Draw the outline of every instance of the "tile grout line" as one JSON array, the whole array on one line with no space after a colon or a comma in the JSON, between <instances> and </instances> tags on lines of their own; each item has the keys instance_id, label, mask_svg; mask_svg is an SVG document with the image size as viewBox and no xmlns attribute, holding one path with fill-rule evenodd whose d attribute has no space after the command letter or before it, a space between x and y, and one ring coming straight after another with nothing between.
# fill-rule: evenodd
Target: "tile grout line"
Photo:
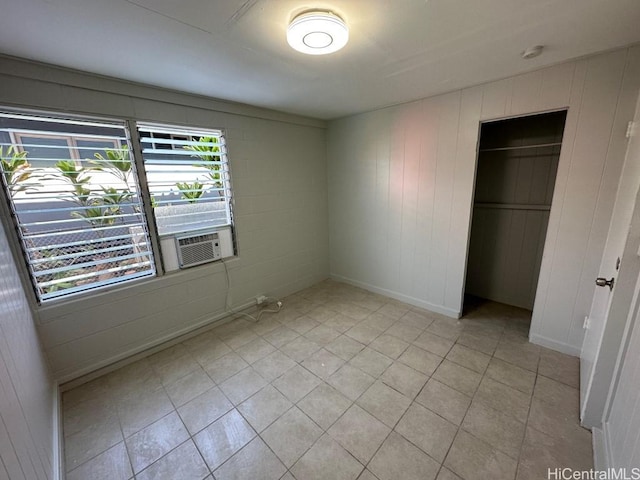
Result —
<instances>
[{"instance_id":1,"label":"tile grout line","mask_svg":"<svg viewBox=\"0 0 640 480\"><path fill-rule=\"evenodd\" d=\"M488 375L488 368L493 358L498 359L508 364L518 368L523 368L518 365L502 359L499 357L495 356L496 351L503 342L512 343L506 340L507 335L507 331L503 325L502 330L491 355L480 349L473 346L469 346L459 343L460 337L465 331L465 325L457 332L455 340L441 335L444 330L429 330L429 329L438 319L428 319L432 321L424 328L417 328L421 332L411 341L407 341L391 333L386 333L392 328L400 323L404 323L401 319L414 310L410 309L398 316L388 317L394 321L390 325L377 334L378 335L369 342L364 344L364 346L357 354L350 356L349 360L337 355L327 348L332 342L341 337L345 337L362 344L360 340L355 339L346 333L350 330L362 324L371 327L364 323L374 314L386 315L381 311L385 305L394 305L388 302L379 307L375 310L369 310L369 308L358 306L364 310L368 310L368 314L364 317L359 319L355 319L348 314L342 313L342 308L348 308L349 304L357 305L356 301L350 300L336 300L340 298L346 298L346 295L338 296L327 295L324 302L317 302L314 300L308 300L315 298L312 293L322 291L320 288L305 296L296 297L296 299L303 298L309 305L304 312L300 309L293 315L301 314L295 319L284 322L279 319L274 315L273 319L279 324L268 330L257 332L255 325L240 324L235 328L229 328L224 330L224 334L220 337L215 338L228 347L229 351L210 362L205 363L210 364L231 353L239 355L238 351L247 346L261 339L271 345L275 350L264 355L259 358L252 363L248 363L241 354L240 356L247 364L238 372L228 378L226 378L219 383L214 380L201 361L195 359L200 369L202 369L208 379L212 381L213 385L208 389L185 402L179 407L176 406L176 401L169 396L168 387L193 373L192 371L187 372L186 374L175 380L171 384L166 384L160 380L160 385L164 394L168 397L173 409L163 417L138 430L138 432L159 420L175 412L181 422L183 427L185 426L184 422L178 410L201 395L203 395L216 387L222 393L222 397L229 401L231 408L220 416L215 420L193 434L186 428L189 438L176 447L169 451L164 453L162 457L154 462L146 466L145 469L148 468L170 453L190 440L194 442L199 455L204 459L203 455L195 441L194 437L217 421L232 410L236 410L240 416L251 426L254 431L255 436L241 448L235 452L219 466L216 469L221 467L237 454L245 449L249 443L258 438L268 447L269 451L279 459L275 452L262 436L265 431L272 425L279 420L282 416L291 411L294 406L302 411L303 415L319 428L322 433L311 444L297 459L290 468L282 462L287 472L291 473L291 468L297 464L317 443L325 434L333 438L327 431L343 418L346 413L356 405L377 421L389 428L389 431L369 460L365 463L360 461L348 450L341 446L346 452L360 464L364 464L364 469L367 469L372 460L378 453L384 444L388 439L392 432L398 433L404 440L404 437L395 430L398 425L407 414L412 405L416 404L421 406L438 417L449 423L455 424L443 417L439 414L426 407L416 400L424 390L426 386L432 379L435 381L433 376L443 363L445 359L462 368L467 369L476 374L480 375L480 382L475 386L472 396L460 391L456 388L451 387L445 383L448 387L461 394L470 398L469 403L466 408L459 425L456 425L456 433L443 458L442 462L438 462L426 452L409 440L405 440L439 464L436 476L442 471L444 464L459 433L463 430L475 438L478 438L463 429L463 424L469 413L473 401L476 397L480 385L485 378L489 378L504 386L512 389L517 392L524 394L525 392L511 386L500 379L495 379ZM380 374L370 376L375 380L353 400L348 396L349 405L332 424L325 429L319 425L297 405L306 398L317 388L324 385L335 390L344 396L343 394L329 383L330 378L346 365L361 371L359 368L354 366L351 362L354 358L367 348L376 353L382 355L388 359L388 355L378 351L370 345L377 340L379 337L386 334L407 344L397 358L389 358L391 362ZM291 402L291 405L273 421L259 432L255 430L243 413L238 409L243 403L252 398L269 386L279 391L273 384L273 383L287 373L290 369L280 373L278 377L270 380L266 378L255 369L254 364L276 352L279 352L292 360L294 364L291 368L297 366L301 367L308 373L319 380L319 384L315 386L301 398L296 402ZM294 341L302 337L308 341L314 342L305 336L312 330L323 325L327 328L334 330L338 335L329 342L320 342L318 351L323 349L340 359L340 366L326 378L321 377L311 370L308 365L302 365L305 361L315 355L317 351L298 360L292 358L281 350L281 348ZM387 387L409 399L409 405L395 423L392 427L381 421L374 415L369 412L358 403L364 394L374 385L379 382ZM433 354L430 350L424 348L413 343L424 333L428 333L444 340L452 342L443 358L436 354L440 359L435 367L429 375L415 369L410 365L406 364L400 359L411 346L427 352ZM250 366L266 383L255 392L237 404L230 401L228 397L220 387L225 382L234 376L246 370ZM416 395L408 397L391 385L385 382L382 377L389 368L395 364L402 365L410 370L415 372L420 375L426 377L426 380ZM304 316L306 316L317 324L301 334L295 330L297 337L284 344L279 347L273 344L265 338L268 334L277 329L282 327L289 328L290 323ZM456 361L452 360L448 357L455 345L460 345L480 354L489 356L489 361L481 373L469 368L465 365ZM337 310L337 314L346 316L353 319L355 322L352 326L343 331L324 325L334 317L326 319L323 321L316 320L313 316L307 315L314 309L321 307L334 311L329 305L332 306L336 303L342 307ZM536 363L536 368L533 388L529 396L527 416L525 423L525 434L521 441L517 461L516 475L519 470L522 451L527 428L529 428L529 420L535 387L537 385L538 377L542 375L539 373L541 358L540 352L538 352ZM249 336L247 332L251 332L255 338L238 345L234 348L227 345L223 338L229 339L237 335L245 335ZM132 471L133 467L126 443L127 438L124 438L124 432L119 412L116 406L120 431ZM503 453L499 448L493 447L483 440L479 439L478 440ZM213 472L205 460L205 463L210 473L213 474ZM562 381L558 381L559 383L574 388L570 385L566 384ZM477 332L473 332L471 336L477 336ZM168 363L175 361L175 359L168 361ZM151 369L155 374L155 369ZM413 324L405 323L411 326ZM551 378L551 380L557 381L557 380ZM492 407L488 407L494 410L496 410ZM304 303L301 299L300 303ZM356 315L360 316L360 312ZM92 459L85 461L86 463ZM346 307L341 306L346 304ZM271 315L268 319L271 320ZM434 331L439 331L436 334Z\"/></svg>"}]
</instances>

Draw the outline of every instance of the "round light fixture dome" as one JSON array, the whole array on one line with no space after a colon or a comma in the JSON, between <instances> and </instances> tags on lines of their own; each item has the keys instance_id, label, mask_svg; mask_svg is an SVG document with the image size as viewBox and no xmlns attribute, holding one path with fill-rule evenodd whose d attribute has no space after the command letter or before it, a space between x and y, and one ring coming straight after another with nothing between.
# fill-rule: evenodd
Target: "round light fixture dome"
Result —
<instances>
[{"instance_id":1,"label":"round light fixture dome","mask_svg":"<svg viewBox=\"0 0 640 480\"><path fill-rule=\"evenodd\" d=\"M332 53L339 50L345 46L349 37L349 30L345 22L339 17L331 12L319 11L309 11L301 14L294 18L290 24L287 31L287 41L291 47L300 52L313 55L320 55Z\"/></svg>"}]
</instances>

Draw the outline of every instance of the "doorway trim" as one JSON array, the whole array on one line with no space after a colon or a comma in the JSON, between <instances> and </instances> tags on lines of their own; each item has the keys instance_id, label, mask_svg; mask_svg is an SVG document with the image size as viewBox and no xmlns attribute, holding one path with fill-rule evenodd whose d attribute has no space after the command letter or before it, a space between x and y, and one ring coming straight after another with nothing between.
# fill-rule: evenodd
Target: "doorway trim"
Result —
<instances>
[{"instance_id":1,"label":"doorway trim","mask_svg":"<svg viewBox=\"0 0 640 480\"><path fill-rule=\"evenodd\" d=\"M460 307L459 305L460 317L464 312L464 302L469 262L469 254L471 243L471 229L473 220L474 206L475 201L481 137L481 131L484 124L513 119L530 117L540 115L559 112L566 112L565 121L560 153L560 159L567 140L566 131L569 115L571 110L569 106L531 112L515 115L503 116L487 119L483 119L478 122L475 158L473 177L472 190L469 207L469 221L467 231L463 282L461 286ZM551 205L549 215L550 220L554 214L557 214L557 201L555 201L558 178L558 174L556 173ZM554 349L577 356L580 350L575 350L567 351L567 345L560 344ZM536 292L532 314L532 320L538 298L540 276L542 272L541 268L536 283ZM547 228L543 248L542 259L546 256L549 243L549 229ZM549 342L532 342L532 335L530 327L529 338L532 343L541 344Z\"/></svg>"}]
</instances>

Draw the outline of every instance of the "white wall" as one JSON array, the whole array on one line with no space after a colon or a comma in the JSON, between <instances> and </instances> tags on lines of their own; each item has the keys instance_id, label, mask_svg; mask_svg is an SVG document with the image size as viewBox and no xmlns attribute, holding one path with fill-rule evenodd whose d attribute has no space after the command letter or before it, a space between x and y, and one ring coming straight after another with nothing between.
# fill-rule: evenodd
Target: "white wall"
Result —
<instances>
[{"instance_id":1,"label":"white wall","mask_svg":"<svg viewBox=\"0 0 640 480\"><path fill-rule=\"evenodd\" d=\"M39 342L31 312L15 265L10 252L4 228L0 224L0 479L44 480L54 478L54 403L57 395L49 375L47 363Z\"/></svg>"},{"instance_id":2,"label":"white wall","mask_svg":"<svg viewBox=\"0 0 640 480\"><path fill-rule=\"evenodd\" d=\"M459 316L462 299L479 126L481 121L569 107L530 336L533 341L577 356L583 339L582 321L588 311L624 156L624 135L638 94L640 47L633 47L402 105L332 121L328 131L330 263L332 276L453 316Z\"/></svg>"},{"instance_id":3,"label":"white wall","mask_svg":"<svg viewBox=\"0 0 640 480\"><path fill-rule=\"evenodd\" d=\"M120 117L226 129L235 205L235 219L239 257L227 262L231 275L233 306L243 305L259 294L286 295L328 277L328 251L325 123L321 121L298 117L247 106L181 94L0 56L0 104ZM224 314L225 280L222 264L209 264L119 289L37 309L39 328L56 379L69 380L205 324Z\"/></svg>"}]
</instances>

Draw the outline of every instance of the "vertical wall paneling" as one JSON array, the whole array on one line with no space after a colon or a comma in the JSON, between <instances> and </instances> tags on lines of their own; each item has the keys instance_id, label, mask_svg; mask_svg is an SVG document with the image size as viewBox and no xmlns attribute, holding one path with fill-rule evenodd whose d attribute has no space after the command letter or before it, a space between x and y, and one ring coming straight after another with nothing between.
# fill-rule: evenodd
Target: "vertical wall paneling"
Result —
<instances>
[{"instance_id":1,"label":"vertical wall paneling","mask_svg":"<svg viewBox=\"0 0 640 480\"><path fill-rule=\"evenodd\" d=\"M593 291L593 285L603 248L609 218L597 215L599 204L610 214L624 155L610 159L610 168L605 176L605 163L608 145L613 141L624 141L623 132L612 132L613 121L619 102L620 88L628 52L621 50L587 60L584 82L580 86L581 98L577 114L575 135L571 159L561 156L560 163L568 159L567 177L561 178L559 169L557 182L566 184L561 210L552 210L551 216L559 215L556 240L553 249L553 258L546 296L537 297L533 315L532 332L543 340L547 339L574 347L578 352L583 339L582 320L587 313ZM567 319L563 321L543 322L544 318ZM544 304L544 308L536 308L539 300Z\"/></svg>"},{"instance_id":2,"label":"vertical wall paneling","mask_svg":"<svg viewBox=\"0 0 640 480\"><path fill-rule=\"evenodd\" d=\"M615 274L614 268L617 257L621 254L630 216L633 203L633 197L637 189L638 176L636 171L639 167L637 156L631 149L637 149L637 140L635 137L629 147L629 152L623 168L623 173L617 188L616 202L607 235L606 246L597 276L603 276ZM604 327L604 312L598 311L592 307L590 314L593 318L591 322L591 331L586 335L582 353L583 364L587 367L584 373L588 376L591 364L594 360L598 344L601 340ZM623 81L622 90L626 91L637 92L638 88L637 78L640 77L640 62L630 55L629 66L626 71ZM626 131L628 121L632 118L634 105L628 104L619 106L614 122L613 131ZM615 157L625 154L628 142L624 141L610 144L606 157ZM635 121L638 122L638 107L635 114ZM597 291L591 295L602 294ZM584 381L589 377L582 377Z\"/></svg>"},{"instance_id":3,"label":"vertical wall paneling","mask_svg":"<svg viewBox=\"0 0 640 480\"><path fill-rule=\"evenodd\" d=\"M54 478L54 424L53 420L54 388L49 375L48 366L37 335L34 321L16 268L11 255L4 229L0 224L0 313L0 398L0 478L35 480L46 480Z\"/></svg>"},{"instance_id":4,"label":"vertical wall paneling","mask_svg":"<svg viewBox=\"0 0 640 480\"><path fill-rule=\"evenodd\" d=\"M559 105L568 105L573 102L570 101L572 92L574 88L573 81L577 63L573 62L568 62L541 71L542 76L537 107L540 111L552 110ZM528 113L526 111L518 113Z\"/></svg>"},{"instance_id":5,"label":"vertical wall paneling","mask_svg":"<svg viewBox=\"0 0 640 480\"><path fill-rule=\"evenodd\" d=\"M480 120L489 120L503 117L508 114L507 105L511 103L511 98L513 90L513 77L499 81L493 82L483 85L483 93L481 115ZM527 95L530 95L530 92L523 92Z\"/></svg>"},{"instance_id":6,"label":"vertical wall paneling","mask_svg":"<svg viewBox=\"0 0 640 480\"><path fill-rule=\"evenodd\" d=\"M387 285L398 285L401 277L400 267L402 254L401 250L402 240L402 207L404 172L404 159L406 128L406 121L404 115L405 109L396 108L392 113L390 151L389 178L389 191L390 207L387 213L386 221L387 249L383 258L390 262L391 268L387 268L386 279ZM362 230L366 229L365 225L365 219L359 216L358 223L362 224ZM366 238L361 237L355 245L362 245L366 244ZM365 136L365 142L370 138Z\"/></svg>"},{"instance_id":7,"label":"vertical wall paneling","mask_svg":"<svg viewBox=\"0 0 640 480\"><path fill-rule=\"evenodd\" d=\"M544 76L544 71L536 71L531 73L519 76L514 79L511 100L508 110L508 115L518 115L525 114L529 112L535 111L539 108L542 83Z\"/></svg>"},{"instance_id":8,"label":"vertical wall paneling","mask_svg":"<svg viewBox=\"0 0 640 480\"><path fill-rule=\"evenodd\" d=\"M591 239L587 247L586 258L597 256L601 257L602 247L606 241L616 194L619 184L621 166L611 159L624 159L627 141L625 135L628 122L633 119L640 78L640 59L628 53L624 59L619 58L616 67L623 71L623 77L616 82L612 82L611 86L618 91L616 108L613 114L610 130L612 139L606 146L602 180L599 186L599 195L593 218L593 227L590 233ZM583 275L578 294L577 305L590 304L593 294L593 275L599 270L591 271L584 264ZM569 342L582 342L584 332L582 322L574 309L573 321L570 331Z\"/></svg>"},{"instance_id":9,"label":"vertical wall paneling","mask_svg":"<svg viewBox=\"0 0 640 480\"><path fill-rule=\"evenodd\" d=\"M422 137L420 128L422 112L422 104L416 103L406 111L406 115L403 121L407 126L404 141L404 158L410 160L404 162L403 171L403 179L401 217L400 271L409 273L400 277L400 284L403 291L411 291L413 286L413 271L416 246L417 216L417 207L419 186L417 181L419 177L422 143Z\"/></svg>"},{"instance_id":10,"label":"vertical wall paneling","mask_svg":"<svg viewBox=\"0 0 640 480\"><path fill-rule=\"evenodd\" d=\"M461 92L456 92L441 97L441 102L438 123L438 144L435 161L436 167L434 208L433 227L431 249L431 271L446 272L450 244L448 238L451 226L451 214L453 203L454 181L459 123ZM430 276L428 284L430 296L434 304L444 305L446 281L446 274L439 276ZM443 211L442 215L436 214Z\"/></svg>"},{"instance_id":11,"label":"vertical wall paneling","mask_svg":"<svg viewBox=\"0 0 640 480\"><path fill-rule=\"evenodd\" d=\"M477 149L479 124L476 120L480 115L482 104L482 87L463 90L461 98L459 126L457 140L456 164L454 174L457 180L454 184L451 215L455 219L465 218L471 207L473 198L473 190L466 187L475 184L475 168ZM467 249L468 240L470 232L470 223L452 222L449 234L449 242L450 246L448 251L445 296L445 304L452 305L460 304L457 310L461 311L462 296L456 291L458 279L466 274L467 256L460 256L459 251Z\"/></svg>"},{"instance_id":12,"label":"vertical wall paneling","mask_svg":"<svg viewBox=\"0 0 640 480\"><path fill-rule=\"evenodd\" d=\"M382 260L388 255L390 247L388 218L389 214L390 182L390 151L391 147L388 136L382 134L389 129L389 121L383 115L372 115L370 126L374 133L370 140L375 146L375 176L373 212L374 220L372 224L373 228L368 233L377 239L373 242L366 242L366 244L373 243L370 253L371 257L370 265L373 273L370 278L375 278L378 283L384 282L387 276L385 270L386 262ZM331 248L330 254L340 250ZM342 181L348 181L347 177ZM336 210L330 208L331 212Z\"/></svg>"},{"instance_id":13,"label":"vertical wall paneling","mask_svg":"<svg viewBox=\"0 0 640 480\"><path fill-rule=\"evenodd\" d=\"M460 315L474 178L475 148L480 121L568 108L566 124L534 307L531 335L532 341L572 354L579 354L583 333L580 325L589 308L592 283L598 269L623 158L616 146L624 141L624 132L617 128L617 118L625 116L629 104L634 105L638 92L624 87L623 78L633 78L637 86L640 80L632 67L640 57L640 48L632 47L544 69L527 74L403 105L340 119L329 123L328 138L328 158L329 178L344 174L341 185L350 185L359 180L352 175L352 166L366 161L363 153L371 139L359 134L363 126L373 120L387 127L379 132L375 141L390 145L388 182L390 188L386 203L381 196L376 200L387 220L389 252L407 245L414 245L413 261L401 260L395 253L375 258L377 272L385 271L387 275L364 275L362 266L371 261L368 245L379 241L377 236L366 237L364 245L353 241L357 228L367 230L379 220L359 207L353 192L329 181L329 205L331 256L330 270L334 277L455 317ZM415 166L415 160L395 149L394 140L415 131L422 132L415 230L400 230L401 221L413 215L395 195L396 170ZM412 118L420 125L402 124L404 114L420 105L424 116ZM376 185L385 184L384 172L378 169ZM413 289L400 279L411 275ZM385 164L381 148L375 162Z\"/></svg>"},{"instance_id":14,"label":"vertical wall paneling","mask_svg":"<svg viewBox=\"0 0 640 480\"><path fill-rule=\"evenodd\" d=\"M583 87L586 75L588 60L582 60L565 65L571 68L554 67L555 75L545 70L544 78L554 79L547 84L552 88L550 94L546 95L544 88L541 97L546 109L552 108L556 105L569 105L565 127L552 204L557 205L564 205L564 201L568 194L567 179L574 154L580 109L583 93ZM551 348L559 349L567 353L578 354L579 346L572 346L563 340L563 336L555 337L548 333L544 335L540 334L541 326L545 319L552 323L553 314L545 310L546 306L546 301L550 294L549 288L553 277L552 267L556 259L558 240L561 233L561 216L562 208L556 207L550 212L544 250L534 305L532 329L530 333L531 337ZM554 100L560 103L554 104Z\"/></svg>"},{"instance_id":15,"label":"vertical wall paneling","mask_svg":"<svg viewBox=\"0 0 640 480\"><path fill-rule=\"evenodd\" d=\"M438 132L437 128L439 108L437 102L427 99L419 103L422 109L422 122L420 123L421 151L419 173L417 179L418 196L416 210L416 235L415 252L412 275L412 288L409 295L413 298L424 298L428 291L428 285L424 283L425 273L430 270L432 238L432 222L434 215L434 205L436 178L436 165L433 159L436 155L438 143Z\"/></svg>"}]
</instances>

